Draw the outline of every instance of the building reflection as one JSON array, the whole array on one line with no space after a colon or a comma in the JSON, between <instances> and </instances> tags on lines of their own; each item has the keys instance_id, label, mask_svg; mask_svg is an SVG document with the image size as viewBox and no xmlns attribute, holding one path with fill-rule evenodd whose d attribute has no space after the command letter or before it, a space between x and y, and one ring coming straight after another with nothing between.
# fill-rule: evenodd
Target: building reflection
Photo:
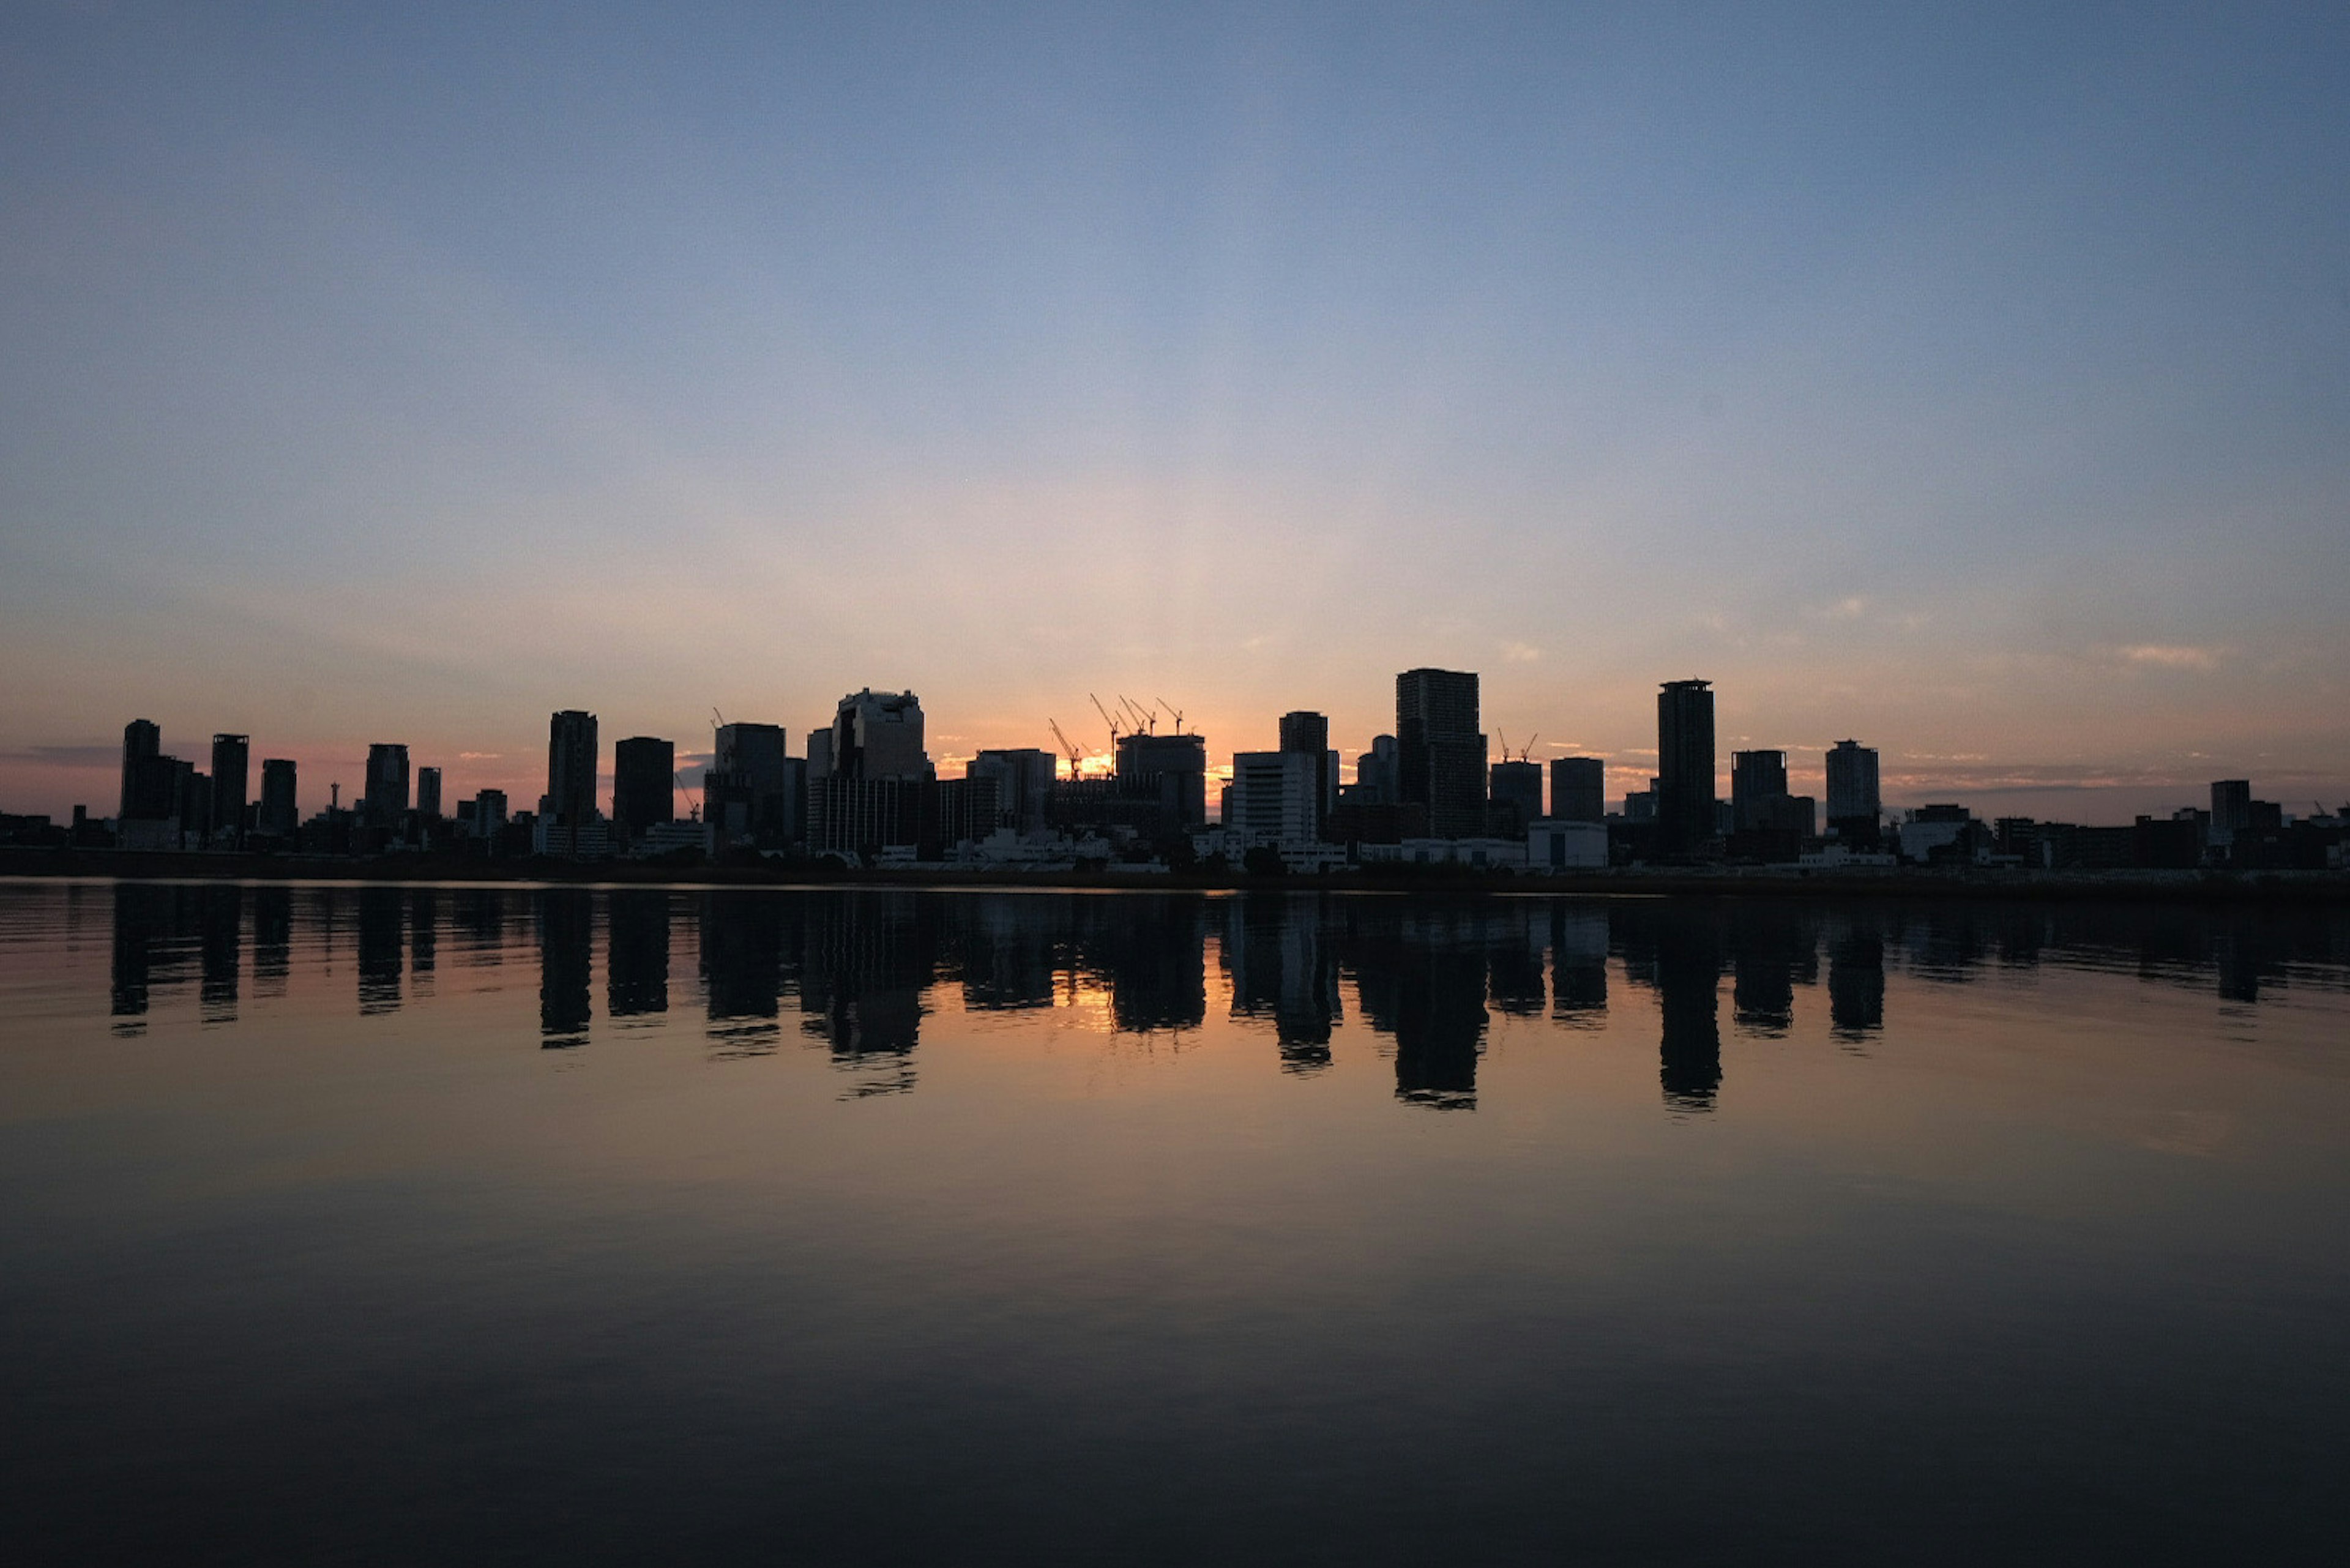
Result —
<instances>
[{"instance_id":1,"label":"building reflection","mask_svg":"<svg viewBox=\"0 0 2350 1568\"><path fill-rule=\"evenodd\" d=\"M237 1017L242 966L244 888L234 883L211 883L201 888L201 1015L207 1023L231 1023Z\"/></svg>"},{"instance_id":2,"label":"building reflection","mask_svg":"<svg viewBox=\"0 0 2350 1568\"><path fill-rule=\"evenodd\" d=\"M1253 895L1225 900L1221 951L1231 988L1232 1016L1271 1022L1283 1070L1295 1074L1315 1073L1331 1064L1334 1029L1342 1020L1336 948L1326 938L1323 898Z\"/></svg>"},{"instance_id":3,"label":"building reflection","mask_svg":"<svg viewBox=\"0 0 2350 1568\"><path fill-rule=\"evenodd\" d=\"M1829 939L1828 994L1832 1035L1849 1043L1858 1043L1883 1030L1886 992L1885 943L1877 920L1866 915L1848 918Z\"/></svg>"},{"instance_id":4,"label":"building reflection","mask_svg":"<svg viewBox=\"0 0 2350 1568\"><path fill-rule=\"evenodd\" d=\"M1471 1109L1476 1102L1476 1076L1487 1027L1487 924L1484 913L1475 909L1419 905L1401 900L1373 900L1352 913L1350 964L1366 1022L1393 1040L1397 1097L1404 1101L1444 1109Z\"/></svg>"},{"instance_id":5,"label":"building reflection","mask_svg":"<svg viewBox=\"0 0 2350 1568\"><path fill-rule=\"evenodd\" d=\"M400 1004L403 967L403 893L398 887L362 886L357 893L358 950L358 997L362 1016L395 1012Z\"/></svg>"},{"instance_id":6,"label":"building reflection","mask_svg":"<svg viewBox=\"0 0 2350 1568\"><path fill-rule=\"evenodd\" d=\"M607 914L607 1012L612 1019L637 1018L664 1013L668 1011L671 938L671 894L660 888L619 888L611 891Z\"/></svg>"},{"instance_id":7,"label":"building reflection","mask_svg":"<svg viewBox=\"0 0 2350 1568\"><path fill-rule=\"evenodd\" d=\"M540 1004L541 1042L543 1048L564 1049L584 1044L590 1020L594 895L586 888L547 888L537 894L538 934L541 965Z\"/></svg>"},{"instance_id":8,"label":"building reflection","mask_svg":"<svg viewBox=\"0 0 2350 1568\"><path fill-rule=\"evenodd\" d=\"M285 887L265 884L253 890L254 988L257 999L274 999L285 996L291 971L294 930L294 906L291 891Z\"/></svg>"}]
</instances>

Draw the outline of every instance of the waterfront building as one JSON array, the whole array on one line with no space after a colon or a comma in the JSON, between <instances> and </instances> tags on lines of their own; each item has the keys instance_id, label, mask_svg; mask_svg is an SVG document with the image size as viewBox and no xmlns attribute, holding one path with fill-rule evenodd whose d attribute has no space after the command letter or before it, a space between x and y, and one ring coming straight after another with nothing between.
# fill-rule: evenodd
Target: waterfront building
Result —
<instances>
[{"instance_id":1,"label":"waterfront building","mask_svg":"<svg viewBox=\"0 0 2350 1568\"><path fill-rule=\"evenodd\" d=\"M1656 793L1659 848L1668 855L1690 856L1701 852L1718 831L1714 696L1707 680L1685 680L1663 683L1659 695L1659 772Z\"/></svg>"},{"instance_id":2,"label":"waterfront building","mask_svg":"<svg viewBox=\"0 0 2350 1568\"><path fill-rule=\"evenodd\" d=\"M1605 759L1594 757L1564 757L1552 760L1550 766L1550 819L1555 822L1603 822L1605 818Z\"/></svg>"},{"instance_id":3,"label":"waterfront building","mask_svg":"<svg viewBox=\"0 0 2350 1568\"><path fill-rule=\"evenodd\" d=\"M1398 786L1400 801L1426 807L1430 834L1441 837L1471 837L1482 832L1485 819L1487 741L1479 728L1479 676L1475 673L1421 668L1397 676Z\"/></svg>"}]
</instances>

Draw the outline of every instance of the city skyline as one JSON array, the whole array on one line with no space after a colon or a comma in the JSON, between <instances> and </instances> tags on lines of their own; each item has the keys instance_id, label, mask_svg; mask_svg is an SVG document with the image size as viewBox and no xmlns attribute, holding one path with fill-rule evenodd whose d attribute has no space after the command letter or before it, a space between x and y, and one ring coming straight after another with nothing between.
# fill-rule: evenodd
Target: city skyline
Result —
<instances>
[{"instance_id":1,"label":"city skyline","mask_svg":"<svg viewBox=\"0 0 2350 1568\"><path fill-rule=\"evenodd\" d=\"M1978 7L1968 21L1821 6L1654 16L1552 7L1449 16L1372 7L789 14L714 7L662 19L584 6L563 30L421 5L380 26L333 11L261 15L20 6L0 22L12 244L0 256L0 802L34 813L109 800L119 724L136 712L179 736L232 732L356 790L367 746L390 733L448 769L450 790L536 791L536 715L588 701L608 729L706 752L705 712L806 725L806 703L872 683L923 692L941 758L1098 734L1085 693L1180 701L1224 765L1305 702L1348 741L1383 732L1390 673L1415 665L1482 670L1488 729L1611 760L1610 797L1640 774L1656 680L1700 670L1726 694L1720 751L1787 751L1794 789L1822 794L1816 756L1855 733L1880 748L1889 805L1953 797L2110 824L2247 775L2283 801L2337 800L2350 784L2350 285L2343 279L2350 16L2284 5L2158 16Z\"/></svg>"}]
</instances>

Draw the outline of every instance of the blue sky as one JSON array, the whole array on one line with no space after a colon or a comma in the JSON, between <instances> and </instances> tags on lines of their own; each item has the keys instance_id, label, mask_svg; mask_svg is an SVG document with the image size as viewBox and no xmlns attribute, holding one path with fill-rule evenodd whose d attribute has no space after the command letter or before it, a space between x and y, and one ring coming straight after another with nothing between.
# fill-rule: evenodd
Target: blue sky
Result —
<instances>
[{"instance_id":1,"label":"blue sky","mask_svg":"<svg viewBox=\"0 0 2350 1568\"><path fill-rule=\"evenodd\" d=\"M306 805L381 739L449 768L451 788L536 787L550 708L700 745L710 709L807 727L857 686L918 690L938 756L1092 732L1087 691L1170 698L1223 754L1270 742L1279 711L1322 708L1349 754L1390 724L1393 672L1424 663L1482 670L1488 729L1611 756L1619 790L1649 768L1655 683L1694 673L1717 682L1723 748L1790 747L1800 779L1846 734L1883 748L1890 794L2114 821L2244 774L2297 808L2350 792L2350 15L2338 7L843 7L839 9L30 5L0 22L0 808L106 802L120 723L148 715L189 755L217 728L304 762Z\"/></svg>"}]
</instances>

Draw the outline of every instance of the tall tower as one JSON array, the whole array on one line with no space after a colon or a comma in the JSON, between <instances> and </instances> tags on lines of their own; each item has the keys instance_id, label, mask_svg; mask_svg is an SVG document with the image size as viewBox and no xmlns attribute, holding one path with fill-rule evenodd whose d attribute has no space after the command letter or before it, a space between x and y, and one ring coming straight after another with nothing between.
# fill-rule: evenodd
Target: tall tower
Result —
<instances>
[{"instance_id":1,"label":"tall tower","mask_svg":"<svg viewBox=\"0 0 2350 1568\"><path fill-rule=\"evenodd\" d=\"M1402 803L1424 805L1432 836L1451 838L1474 836L1482 830L1486 795L1486 738L1479 730L1479 675L1424 668L1403 672L1397 677L1399 792Z\"/></svg>"},{"instance_id":2,"label":"tall tower","mask_svg":"<svg viewBox=\"0 0 2350 1568\"><path fill-rule=\"evenodd\" d=\"M410 805L410 769L408 749L405 744L378 743L369 745L365 779L365 824L369 827L397 828Z\"/></svg>"},{"instance_id":3,"label":"tall tower","mask_svg":"<svg viewBox=\"0 0 2350 1568\"><path fill-rule=\"evenodd\" d=\"M1663 683L1659 697L1659 767L1657 799L1659 847L1667 854L1692 854L1716 836L1716 792L1714 700L1709 680L1686 680Z\"/></svg>"},{"instance_id":4,"label":"tall tower","mask_svg":"<svg viewBox=\"0 0 2350 1568\"><path fill-rule=\"evenodd\" d=\"M1841 838L1874 846L1878 836L1881 810L1878 752L1859 746L1855 740L1842 740L1825 754L1826 811L1828 827Z\"/></svg>"},{"instance_id":5,"label":"tall tower","mask_svg":"<svg viewBox=\"0 0 2350 1568\"><path fill-rule=\"evenodd\" d=\"M216 733L212 738L212 833L233 841L242 838L248 796L249 736L242 734Z\"/></svg>"},{"instance_id":6,"label":"tall tower","mask_svg":"<svg viewBox=\"0 0 2350 1568\"><path fill-rule=\"evenodd\" d=\"M1326 817L1335 804L1336 782L1336 753L1329 750L1327 717L1311 711L1296 711L1283 715L1279 722L1279 750L1284 753L1304 753L1314 757L1319 813Z\"/></svg>"},{"instance_id":7,"label":"tall tower","mask_svg":"<svg viewBox=\"0 0 2350 1568\"><path fill-rule=\"evenodd\" d=\"M1602 823L1605 819L1605 759L1590 757L1561 757L1551 761L1551 816L1555 820Z\"/></svg>"},{"instance_id":8,"label":"tall tower","mask_svg":"<svg viewBox=\"0 0 2350 1568\"><path fill-rule=\"evenodd\" d=\"M552 813L556 822L563 826L582 826L597 818L598 721L595 714L580 711L559 711L551 715L546 810Z\"/></svg>"},{"instance_id":9,"label":"tall tower","mask_svg":"<svg viewBox=\"0 0 2350 1568\"><path fill-rule=\"evenodd\" d=\"M615 817L632 836L641 836L655 824L674 821L674 742L651 737L633 737L615 742Z\"/></svg>"},{"instance_id":10,"label":"tall tower","mask_svg":"<svg viewBox=\"0 0 2350 1568\"><path fill-rule=\"evenodd\" d=\"M137 718L125 726L122 757L121 785L118 821L163 815L161 809L147 810L156 792L151 783L160 753L160 727L151 721Z\"/></svg>"}]
</instances>

